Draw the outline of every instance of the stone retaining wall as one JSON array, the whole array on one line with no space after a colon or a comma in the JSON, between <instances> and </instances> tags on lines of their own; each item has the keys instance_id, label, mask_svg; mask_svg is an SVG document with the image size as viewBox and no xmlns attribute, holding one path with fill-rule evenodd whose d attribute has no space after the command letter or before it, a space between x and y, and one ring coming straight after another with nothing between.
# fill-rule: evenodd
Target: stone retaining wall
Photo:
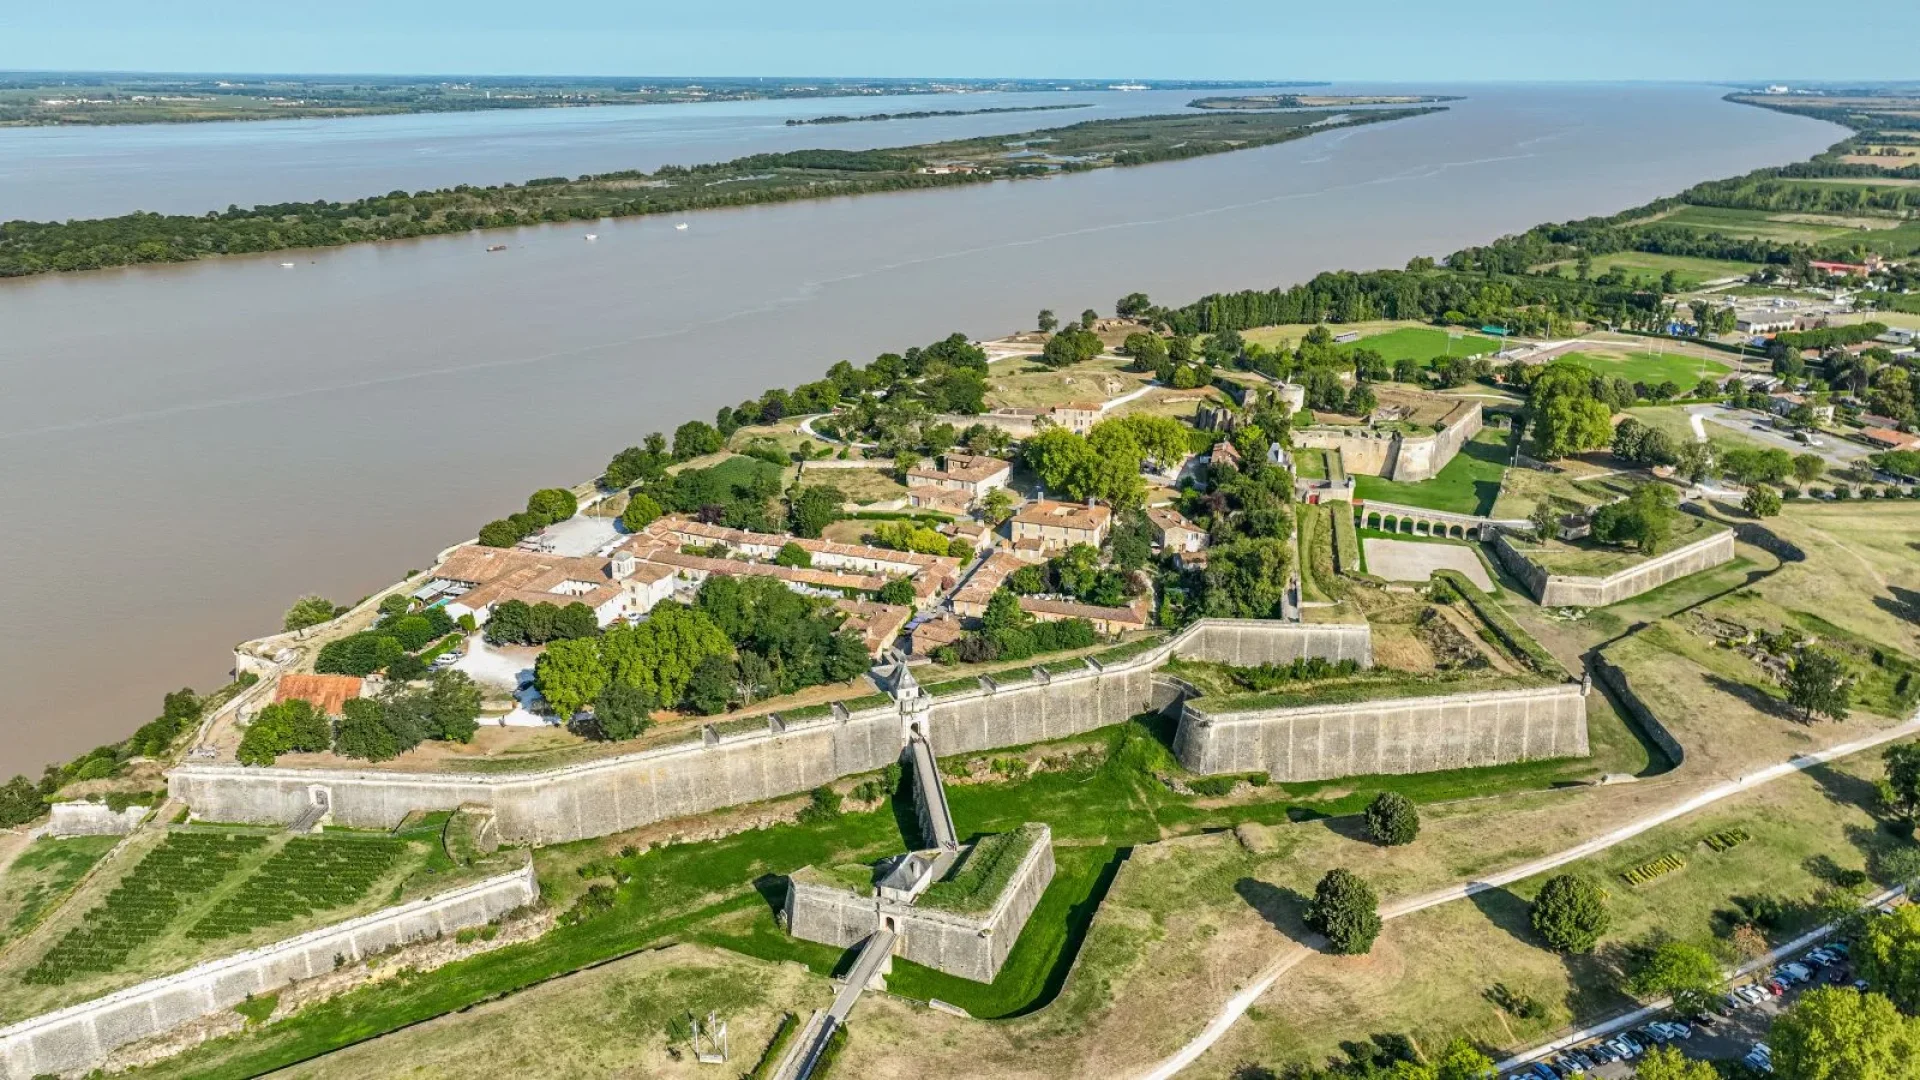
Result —
<instances>
[{"instance_id":1,"label":"stone retaining wall","mask_svg":"<svg viewBox=\"0 0 1920 1080\"><path fill-rule=\"evenodd\" d=\"M151 811L152 806L129 806L124 811L116 812L103 803L78 801L51 804L46 835L53 837L69 837L103 835L125 836Z\"/></svg>"},{"instance_id":2,"label":"stone retaining wall","mask_svg":"<svg viewBox=\"0 0 1920 1080\"><path fill-rule=\"evenodd\" d=\"M966 753L1062 738L1123 722L1167 697L1154 690L1154 671L1171 655L1243 664L1284 663L1305 655L1371 663L1370 632L1364 625L1307 625L1251 620L1204 620L1148 651L1105 665L1094 661L1064 673L1033 672L916 703L920 711L892 705L789 722L770 720L767 726L722 735L712 728L682 744L534 773L467 774L186 764L169 773L169 791L207 821L286 824L324 798L337 825L390 829L412 811L452 810L469 803L494 809L500 838L512 842L554 843L614 833L677 817L803 792L845 776L874 771L900 758L908 715L924 718L929 736L941 753Z\"/></svg>"},{"instance_id":3,"label":"stone retaining wall","mask_svg":"<svg viewBox=\"0 0 1920 1080\"><path fill-rule=\"evenodd\" d=\"M0 1029L0 1078L22 1080L44 1074L78 1072L97 1067L115 1048L157 1035L196 1019L234 1007L249 996L274 993L291 983L334 971L340 960L351 963L391 947L485 923L539 898L531 862L512 872L215 961Z\"/></svg>"},{"instance_id":4,"label":"stone retaining wall","mask_svg":"<svg viewBox=\"0 0 1920 1080\"><path fill-rule=\"evenodd\" d=\"M1310 428L1294 432L1295 446L1333 450L1341 454L1343 468L1350 475L1375 475L1401 482L1419 482L1435 477L1485 425L1479 401L1468 401L1454 407L1443 419L1444 426L1430 435L1384 434L1370 430Z\"/></svg>"},{"instance_id":5,"label":"stone retaining wall","mask_svg":"<svg viewBox=\"0 0 1920 1080\"><path fill-rule=\"evenodd\" d=\"M1275 781L1304 781L1350 776L1438 771L1541 759L1588 756L1585 697L1578 683L1552 687L1213 713L1186 702L1174 749L1185 767L1202 774L1265 772Z\"/></svg>"},{"instance_id":6,"label":"stone retaining wall","mask_svg":"<svg viewBox=\"0 0 1920 1080\"><path fill-rule=\"evenodd\" d=\"M1029 850L993 908L983 915L966 915L908 904L877 896L865 897L833 886L806 882L790 882L786 909L789 931L796 937L846 949L858 944L884 926L896 932L895 954L936 970L986 984L994 980L1055 873L1050 831L1046 829Z\"/></svg>"},{"instance_id":7,"label":"stone retaining wall","mask_svg":"<svg viewBox=\"0 0 1920 1080\"><path fill-rule=\"evenodd\" d=\"M1592 655L1591 664L1594 676L1616 695L1628 712L1676 768L1685 763L1685 751L1683 745L1676 739L1647 704L1634 690L1626 673L1606 658L1603 653L1596 652Z\"/></svg>"},{"instance_id":8,"label":"stone retaining wall","mask_svg":"<svg viewBox=\"0 0 1920 1080\"><path fill-rule=\"evenodd\" d=\"M1493 541L1496 554L1509 571L1521 579L1542 607L1600 607L1623 601L1672 581L1731 561L1735 556L1735 535L1728 529L1606 577L1552 575L1526 557L1501 534Z\"/></svg>"}]
</instances>

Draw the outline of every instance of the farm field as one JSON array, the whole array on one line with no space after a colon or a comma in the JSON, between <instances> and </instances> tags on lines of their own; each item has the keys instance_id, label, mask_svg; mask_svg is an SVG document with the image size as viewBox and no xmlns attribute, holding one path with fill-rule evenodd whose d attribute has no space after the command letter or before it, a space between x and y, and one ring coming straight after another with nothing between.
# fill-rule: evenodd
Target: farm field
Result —
<instances>
[{"instance_id":1,"label":"farm field","mask_svg":"<svg viewBox=\"0 0 1920 1080\"><path fill-rule=\"evenodd\" d=\"M341 834L301 837L259 830L200 828L173 830L138 839L109 869L48 916L0 960L0 1019L13 1020L93 997L134 983L387 905L408 885L418 886L453 866L440 848L438 823L404 840L380 834Z\"/></svg>"},{"instance_id":2,"label":"farm field","mask_svg":"<svg viewBox=\"0 0 1920 1080\"><path fill-rule=\"evenodd\" d=\"M1683 226L1705 232L1719 232L1729 236L1745 236L1787 243L1815 244L1863 231L1834 221L1820 222L1817 215L1789 214L1769 211L1697 206L1686 206L1660 218L1660 224ZM1814 218L1814 221L1796 221L1789 218Z\"/></svg>"},{"instance_id":3,"label":"farm field","mask_svg":"<svg viewBox=\"0 0 1920 1080\"><path fill-rule=\"evenodd\" d=\"M1691 390L1701 378L1724 376L1733 369L1721 361L1694 355L1606 348L1602 346L1586 346L1579 350L1561 354L1554 361L1577 364L1595 372L1653 386L1670 381L1685 391Z\"/></svg>"},{"instance_id":4,"label":"farm field","mask_svg":"<svg viewBox=\"0 0 1920 1080\"><path fill-rule=\"evenodd\" d=\"M1416 507L1482 516L1490 513L1499 494L1501 480L1511 456L1507 447L1508 432L1487 427L1478 434L1432 479L1416 483L1397 482L1374 476L1355 475L1356 498L1365 501L1381 501Z\"/></svg>"}]
</instances>

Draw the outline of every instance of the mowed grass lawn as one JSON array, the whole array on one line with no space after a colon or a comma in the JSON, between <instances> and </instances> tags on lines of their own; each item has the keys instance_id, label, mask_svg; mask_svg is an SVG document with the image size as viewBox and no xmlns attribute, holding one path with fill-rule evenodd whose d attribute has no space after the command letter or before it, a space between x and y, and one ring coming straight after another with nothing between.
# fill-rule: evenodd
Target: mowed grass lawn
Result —
<instances>
[{"instance_id":1,"label":"mowed grass lawn","mask_svg":"<svg viewBox=\"0 0 1920 1080\"><path fill-rule=\"evenodd\" d=\"M1503 344L1497 339L1475 333L1466 333L1456 339L1447 329L1418 326L1403 328L1369 336L1338 346L1344 352L1365 348L1378 352L1390 363L1409 358L1418 362L1424 367L1430 367L1434 359L1450 356L1472 356L1496 352ZM1331 327L1338 334L1340 327Z\"/></svg>"},{"instance_id":2,"label":"mowed grass lawn","mask_svg":"<svg viewBox=\"0 0 1920 1080\"><path fill-rule=\"evenodd\" d=\"M1416 483L1397 482L1374 476L1355 476L1356 496L1360 499L1480 516L1489 514L1499 494L1502 476L1510 459L1505 431L1488 428L1476 435L1433 479Z\"/></svg>"},{"instance_id":3,"label":"mowed grass lawn","mask_svg":"<svg viewBox=\"0 0 1920 1080\"><path fill-rule=\"evenodd\" d=\"M1669 353L1661 354L1650 352L1617 352L1595 350L1570 352L1555 358L1557 362L1573 363L1598 373L1654 386L1670 381L1689 391L1702 377L1718 377L1730 372L1732 368L1721 362L1696 356Z\"/></svg>"},{"instance_id":4,"label":"mowed grass lawn","mask_svg":"<svg viewBox=\"0 0 1920 1080\"><path fill-rule=\"evenodd\" d=\"M1817 243L1840 236L1860 232L1841 225L1781 220L1788 215L1768 211L1698 206L1687 206L1660 219L1660 224L1684 226L1703 232L1716 232L1735 237L1752 237L1788 243Z\"/></svg>"}]
</instances>

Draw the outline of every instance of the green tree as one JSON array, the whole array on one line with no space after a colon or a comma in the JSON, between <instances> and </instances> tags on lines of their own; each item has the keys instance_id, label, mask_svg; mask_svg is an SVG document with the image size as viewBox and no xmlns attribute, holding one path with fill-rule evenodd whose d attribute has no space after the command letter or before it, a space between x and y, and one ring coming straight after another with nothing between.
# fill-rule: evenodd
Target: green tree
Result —
<instances>
[{"instance_id":1,"label":"green tree","mask_svg":"<svg viewBox=\"0 0 1920 1080\"><path fill-rule=\"evenodd\" d=\"M997 487L992 489L983 497L980 511L983 519L987 524L997 527L1011 517L1015 502L1014 497L1006 488Z\"/></svg>"},{"instance_id":2,"label":"green tree","mask_svg":"<svg viewBox=\"0 0 1920 1080\"><path fill-rule=\"evenodd\" d=\"M689 421L677 427L673 435L673 456L675 460L682 461L717 452L723 448L725 441L713 426L700 421Z\"/></svg>"},{"instance_id":3,"label":"green tree","mask_svg":"<svg viewBox=\"0 0 1920 1080\"><path fill-rule=\"evenodd\" d=\"M1659 483L1647 483L1636 487L1626 498L1603 506L1593 512L1591 519L1591 536L1599 542L1634 547L1645 554L1655 554L1670 534L1676 510L1677 497L1672 487Z\"/></svg>"},{"instance_id":4,"label":"green tree","mask_svg":"<svg viewBox=\"0 0 1920 1080\"><path fill-rule=\"evenodd\" d=\"M608 683L609 666L601 656L601 644L592 638L553 642L535 662L535 685L555 715L568 719L598 696Z\"/></svg>"},{"instance_id":5,"label":"green tree","mask_svg":"<svg viewBox=\"0 0 1920 1080\"><path fill-rule=\"evenodd\" d=\"M1895 909L1891 914L1877 914L1869 919L1855 945L1853 955L1859 977L1866 979L1876 992L1883 994L1910 1015L1920 1012L1920 905L1907 904Z\"/></svg>"},{"instance_id":6,"label":"green tree","mask_svg":"<svg viewBox=\"0 0 1920 1080\"><path fill-rule=\"evenodd\" d=\"M1903 742L1888 746L1882 753L1886 769L1886 780L1910 822L1920 816L1920 742Z\"/></svg>"},{"instance_id":7,"label":"green tree","mask_svg":"<svg viewBox=\"0 0 1920 1080\"><path fill-rule=\"evenodd\" d=\"M1495 1062L1464 1037L1454 1037L1436 1057L1433 1063L1437 1080L1492 1080L1496 1074Z\"/></svg>"},{"instance_id":8,"label":"green tree","mask_svg":"<svg viewBox=\"0 0 1920 1080\"><path fill-rule=\"evenodd\" d=\"M1531 906L1531 923L1534 930L1551 948L1564 953L1588 953L1611 926L1605 890L1583 877L1573 874L1560 874L1547 881Z\"/></svg>"},{"instance_id":9,"label":"green tree","mask_svg":"<svg viewBox=\"0 0 1920 1080\"><path fill-rule=\"evenodd\" d=\"M1328 872L1318 884L1315 895L1306 912L1307 925L1327 938L1334 954L1357 955L1368 953L1381 928L1377 896L1371 886L1358 876L1344 869L1336 868Z\"/></svg>"},{"instance_id":10,"label":"green tree","mask_svg":"<svg viewBox=\"0 0 1920 1080\"><path fill-rule=\"evenodd\" d=\"M1818 454L1809 452L1795 455L1792 460L1792 471L1795 478L1803 485L1816 481L1825 471L1827 461Z\"/></svg>"},{"instance_id":11,"label":"green tree","mask_svg":"<svg viewBox=\"0 0 1920 1080\"><path fill-rule=\"evenodd\" d=\"M0 788L0 828L12 828L31 822L46 812L47 808L38 788L23 775L16 775Z\"/></svg>"},{"instance_id":12,"label":"green tree","mask_svg":"<svg viewBox=\"0 0 1920 1080\"><path fill-rule=\"evenodd\" d=\"M476 733L483 696L479 687L464 672L448 669L433 674L428 691L427 732L428 737L451 742L470 743Z\"/></svg>"},{"instance_id":13,"label":"green tree","mask_svg":"<svg viewBox=\"0 0 1920 1080\"><path fill-rule=\"evenodd\" d=\"M1671 941L1658 944L1629 980L1629 990L1642 997L1671 996L1675 1010L1685 1015L1698 1015L1710 1009L1715 995L1724 980L1719 964L1704 948L1686 942Z\"/></svg>"},{"instance_id":14,"label":"green tree","mask_svg":"<svg viewBox=\"0 0 1920 1080\"><path fill-rule=\"evenodd\" d=\"M842 508L847 500L845 494L837 487L821 485L800 487L789 498L788 521L789 529L797 536L813 539L819 538L827 526L844 516Z\"/></svg>"},{"instance_id":15,"label":"green tree","mask_svg":"<svg viewBox=\"0 0 1920 1080\"><path fill-rule=\"evenodd\" d=\"M1656 1047L1650 1051L1634 1065L1634 1080L1719 1080L1720 1075L1710 1062L1690 1059L1676 1047Z\"/></svg>"},{"instance_id":16,"label":"green tree","mask_svg":"<svg viewBox=\"0 0 1920 1080\"><path fill-rule=\"evenodd\" d=\"M1748 514L1756 518L1766 518L1778 515L1782 507L1782 500L1780 494L1772 488L1764 485L1754 485L1747 490L1742 502L1742 508Z\"/></svg>"},{"instance_id":17,"label":"green tree","mask_svg":"<svg viewBox=\"0 0 1920 1080\"><path fill-rule=\"evenodd\" d=\"M1050 309L1042 309L1037 316L1036 323L1037 329L1042 333L1051 333L1059 326L1058 320L1054 312Z\"/></svg>"},{"instance_id":18,"label":"green tree","mask_svg":"<svg viewBox=\"0 0 1920 1080\"><path fill-rule=\"evenodd\" d=\"M643 493L638 493L631 496L621 515L621 523L628 533L639 533L650 525L662 515L663 509L655 499Z\"/></svg>"},{"instance_id":19,"label":"green tree","mask_svg":"<svg viewBox=\"0 0 1920 1080\"><path fill-rule=\"evenodd\" d=\"M579 733L587 737L605 741L622 741L636 737L652 726L652 714L658 703L648 694L635 687L613 681L605 686L593 701L591 715L581 716Z\"/></svg>"},{"instance_id":20,"label":"green tree","mask_svg":"<svg viewBox=\"0 0 1920 1080\"><path fill-rule=\"evenodd\" d=\"M812 564L811 556L807 550L794 542L790 541L782 545L773 560L776 565L792 568L810 568Z\"/></svg>"},{"instance_id":21,"label":"green tree","mask_svg":"<svg viewBox=\"0 0 1920 1080\"><path fill-rule=\"evenodd\" d=\"M335 617L335 607L332 602L320 596L311 594L299 597L287 611L283 619L283 631L292 632L330 621Z\"/></svg>"},{"instance_id":22,"label":"green tree","mask_svg":"<svg viewBox=\"0 0 1920 1080\"><path fill-rule=\"evenodd\" d=\"M236 755L241 763L249 765L270 765L279 754L294 752L316 752L328 750L332 743L332 726L330 720L309 702L301 699L289 699L263 707L247 726Z\"/></svg>"},{"instance_id":23,"label":"green tree","mask_svg":"<svg viewBox=\"0 0 1920 1080\"><path fill-rule=\"evenodd\" d=\"M706 614L676 603L662 603L653 609L646 621L635 627L617 629L600 637L605 676L573 702L576 709L595 697L606 679L623 682L648 692L665 705L678 704L697 665L712 655L732 655L732 646L727 637Z\"/></svg>"},{"instance_id":24,"label":"green tree","mask_svg":"<svg viewBox=\"0 0 1920 1080\"><path fill-rule=\"evenodd\" d=\"M343 703L341 717L336 726L334 750L342 756L376 762L391 760L405 748L388 722L387 711L379 700L359 697Z\"/></svg>"},{"instance_id":25,"label":"green tree","mask_svg":"<svg viewBox=\"0 0 1920 1080\"><path fill-rule=\"evenodd\" d=\"M548 488L536 491L528 498L527 513L547 524L567 520L578 512L578 501L571 491L561 488Z\"/></svg>"},{"instance_id":26,"label":"green tree","mask_svg":"<svg viewBox=\"0 0 1920 1080\"><path fill-rule=\"evenodd\" d=\"M1849 714L1850 696L1849 680L1843 663L1832 654L1814 647L1806 647L1801 649L1790 665L1786 685L1788 703L1802 710L1806 720L1811 722L1816 714L1838 721L1846 719Z\"/></svg>"},{"instance_id":27,"label":"green tree","mask_svg":"<svg viewBox=\"0 0 1920 1080\"><path fill-rule=\"evenodd\" d=\"M1080 319L1080 324L1083 329L1090 331L1098 320L1097 312L1090 308L1083 310Z\"/></svg>"},{"instance_id":28,"label":"green tree","mask_svg":"<svg viewBox=\"0 0 1920 1080\"><path fill-rule=\"evenodd\" d=\"M713 715L726 711L735 699L738 681L738 667L735 661L724 655L711 655L702 660L695 669L685 689L685 698L690 707L703 715Z\"/></svg>"},{"instance_id":29,"label":"green tree","mask_svg":"<svg viewBox=\"0 0 1920 1080\"><path fill-rule=\"evenodd\" d=\"M996 590L991 596L983 617L983 628L989 633L1000 631L1022 629L1032 624L1032 616L1019 606L1018 597L1005 587Z\"/></svg>"},{"instance_id":30,"label":"green tree","mask_svg":"<svg viewBox=\"0 0 1920 1080\"><path fill-rule=\"evenodd\" d=\"M876 598L882 603L903 606L916 606L918 598L911 579L903 576L890 579L876 594Z\"/></svg>"},{"instance_id":31,"label":"green tree","mask_svg":"<svg viewBox=\"0 0 1920 1080\"><path fill-rule=\"evenodd\" d=\"M1920 1038L1915 1021L1902 1015L1888 998L1876 993L1862 994L1849 988L1823 987L1809 990L1773 1022L1769 1038L1775 1075L1782 1080L1913 1080L1920 1075Z\"/></svg>"},{"instance_id":32,"label":"green tree","mask_svg":"<svg viewBox=\"0 0 1920 1080\"><path fill-rule=\"evenodd\" d=\"M1368 833L1377 843L1388 846L1398 846L1411 843L1417 837L1420 825L1419 814L1413 802L1402 793L1384 790L1366 807L1365 816Z\"/></svg>"}]
</instances>

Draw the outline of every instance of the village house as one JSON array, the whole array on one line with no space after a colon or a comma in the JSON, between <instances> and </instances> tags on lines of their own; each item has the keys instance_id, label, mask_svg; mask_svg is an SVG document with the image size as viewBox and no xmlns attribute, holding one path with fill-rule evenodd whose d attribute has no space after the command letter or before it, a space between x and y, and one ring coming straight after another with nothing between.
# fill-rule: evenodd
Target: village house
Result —
<instances>
[{"instance_id":1,"label":"village house","mask_svg":"<svg viewBox=\"0 0 1920 1080\"><path fill-rule=\"evenodd\" d=\"M1105 607L1065 600L1021 597L1019 607L1039 622L1054 622L1081 618L1092 624L1095 631L1104 635L1116 635L1127 631L1142 630L1147 627L1151 608L1150 600L1143 596L1125 607Z\"/></svg>"},{"instance_id":2,"label":"village house","mask_svg":"<svg viewBox=\"0 0 1920 1080\"><path fill-rule=\"evenodd\" d=\"M957 516L967 514L976 500L967 491L935 486L918 486L909 488L908 497L909 505L914 508Z\"/></svg>"},{"instance_id":3,"label":"village house","mask_svg":"<svg viewBox=\"0 0 1920 1080\"><path fill-rule=\"evenodd\" d=\"M674 516L660 518L638 536L653 543L704 548L720 547L748 559L771 560L790 542L808 553L813 569L839 571L861 575L930 577L938 589L950 588L958 569L958 561L948 557L794 536L782 533L763 533L717 526Z\"/></svg>"},{"instance_id":4,"label":"village house","mask_svg":"<svg viewBox=\"0 0 1920 1080\"><path fill-rule=\"evenodd\" d=\"M1104 415L1104 406L1099 403L1069 403L1053 407L1044 414L1045 418L1054 425L1082 435L1086 434Z\"/></svg>"},{"instance_id":5,"label":"village house","mask_svg":"<svg viewBox=\"0 0 1920 1080\"><path fill-rule=\"evenodd\" d=\"M1209 455L1209 464L1213 467L1230 466L1236 469L1244 468L1244 460L1230 441L1222 440L1214 445Z\"/></svg>"},{"instance_id":6,"label":"village house","mask_svg":"<svg viewBox=\"0 0 1920 1080\"><path fill-rule=\"evenodd\" d=\"M1769 395L1769 410L1777 415L1788 417L1803 405L1811 411L1814 421L1820 423L1832 422L1835 407L1829 403L1821 403L1808 396L1791 392L1779 392Z\"/></svg>"},{"instance_id":7,"label":"village house","mask_svg":"<svg viewBox=\"0 0 1920 1080\"><path fill-rule=\"evenodd\" d=\"M1111 509L1101 505L1039 500L1021 507L1011 519L1011 536L1017 548L1025 541L1034 541L1042 551L1057 551L1078 544L1086 544L1098 548L1104 541L1110 528L1112 517Z\"/></svg>"},{"instance_id":8,"label":"village house","mask_svg":"<svg viewBox=\"0 0 1920 1080\"><path fill-rule=\"evenodd\" d=\"M1195 552L1207 547L1208 534L1171 507L1154 507L1146 510L1145 515L1153 531L1157 548L1164 552Z\"/></svg>"},{"instance_id":9,"label":"village house","mask_svg":"<svg viewBox=\"0 0 1920 1080\"><path fill-rule=\"evenodd\" d=\"M909 630L910 647L913 654L923 656L931 656L936 649L956 644L965 634L961 619L952 615L941 615L927 620Z\"/></svg>"},{"instance_id":10,"label":"village house","mask_svg":"<svg viewBox=\"0 0 1920 1080\"><path fill-rule=\"evenodd\" d=\"M562 557L542 552L464 545L454 550L434 572L428 585L414 594L424 602L445 595L447 613L456 619L467 614L482 626L499 603L514 599L529 604L547 603L560 607L579 602L593 610L598 625L604 627L619 619L636 619L673 593L672 573L616 556L610 559Z\"/></svg>"},{"instance_id":11,"label":"village house","mask_svg":"<svg viewBox=\"0 0 1920 1080\"><path fill-rule=\"evenodd\" d=\"M1878 449L1891 450L1913 450L1920 447L1920 437L1884 427L1868 427L1858 431L1858 437Z\"/></svg>"},{"instance_id":12,"label":"village house","mask_svg":"<svg viewBox=\"0 0 1920 1080\"><path fill-rule=\"evenodd\" d=\"M914 612L913 607L842 598L834 602L834 607L846 614L841 629L859 633L869 654L877 659L891 647Z\"/></svg>"},{"instance_id":13,"label":"village house","mask_svg":"<svg viewBox=\"0 0 1920 1080\"><path fill-rule=\"evenodd\" d=\"M992 596L1005 582L1010 575L1027 565L1027 561L1009 552L997 551L987 557L949 601L952 611L961 616L975 618L983 617ZM916 652L920 650L916 637Z\"/></svg>"},{"instance_id":14,"label":"village house","mask_svg":"<svg viewBox=\"0 0 1920 1080\"><path fill-rule=\"evenodd\" d=\"M949 453L944 456L942 467L922 466L907 470L907 483L911 494L917 489L945 489L964 493L970 501L981 499L991 490L1007 486L1011 471L1011 463L994 457L959 453Z\"/></svg>"}]
</instances>

